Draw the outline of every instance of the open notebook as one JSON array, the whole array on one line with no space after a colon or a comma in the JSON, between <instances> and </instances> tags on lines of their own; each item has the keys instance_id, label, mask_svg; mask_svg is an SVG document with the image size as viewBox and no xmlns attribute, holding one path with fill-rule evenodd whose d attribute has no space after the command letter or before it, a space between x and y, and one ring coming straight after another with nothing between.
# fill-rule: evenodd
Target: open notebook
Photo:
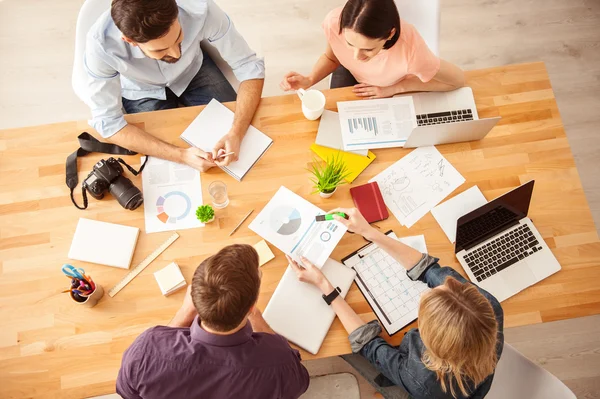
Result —
<instances>
[{"instance_id":1,"label":"open notebook","mask_svg":"<svg viewBox=\"0 0 600 399\"><path fill-rule=\"evenodd\" d=\"M224 135L228 133L233 123L234 113L215 99L213 99L199 115L192 122L180 137L190 145L201 149L205 151L212 151L215 145ZM250 126L241 144L239 159L222 169L240 182L253 166L263 155L272 144L273 140L254 127Z\"/></svg>"}]
</instances>

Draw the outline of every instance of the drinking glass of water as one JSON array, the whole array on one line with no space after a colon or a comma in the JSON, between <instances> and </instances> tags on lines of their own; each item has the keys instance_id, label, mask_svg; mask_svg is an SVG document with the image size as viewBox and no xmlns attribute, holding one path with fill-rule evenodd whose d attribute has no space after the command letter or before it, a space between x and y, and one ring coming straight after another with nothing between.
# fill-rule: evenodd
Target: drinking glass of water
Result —
<instances>
[{"instance_id":1,"label":"drinking glass of water","mask_svg":"<svg viewBox=\"0 0 600 399\"><path fill-rule=\"evenodd\" d=\"M212 202L214 207L220 209L227 207L229 203L229 200L227 192L227 187L225 183L221 181L215 181L210 184L208 189L209 193L212 198Z\"/></svg>"}]
</instances>

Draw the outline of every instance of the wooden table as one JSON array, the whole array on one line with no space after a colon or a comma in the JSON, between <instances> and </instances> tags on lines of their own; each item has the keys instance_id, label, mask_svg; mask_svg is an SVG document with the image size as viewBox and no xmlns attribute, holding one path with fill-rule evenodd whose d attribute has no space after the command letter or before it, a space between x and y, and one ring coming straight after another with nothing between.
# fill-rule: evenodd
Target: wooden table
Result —
<instances>
[{"instance_id":1,"label":"wooden table","mask_svg":"<svg viewBox=\"0 0 600 399\"><path fill-rule=\"evenodd\" d=\"M260 238L246 227L282 184L324 209L352 205L348 186L342 186L330 200L314 195L306 168L313 159L309 146L314 141L318 122L304 119L298 98L294 95L264 98L252 124L274 139L274 145L240 184L218 169L202 175L205 202L209 197L206 189L213 180L224 180L228 185L231 202L226 209L217 211L217 220L204 228L180 231L181 238L113 299L106 295L94 309L76 306L62 292L67 281L61 272L79 216L144 228L143 209L124 211L111 196L99 202L91 198L88 211L78 211L70 202L64 176L65 157L77 148L76 135L90 128L83 121L0 131L0 321L0 397L84 397L113 391L122 353L141 332L154 325L168 323L183 299L183 291L167 298L161 295L152 273L172 261L178 262L188 282L200 261L231 242L253 244ZM468 84L473 88L480 117L503 116L498 126L482 141L438 146L439 150L467 180L453 195L477 185L490 200L531 179L537 180L529 214L563 267L560 272L504 302L506 327L564 319L600 313L600 244L558 111L551 85L543 62L467 72ZM127 116L128 120L162 139L184 146L178 136L203 107L196 107ZM463 272L455 259L452 246L430 213L409 230L399 225L393 216L378 225L384 230L393 229L399 236L425 234L429 252L441 258L441 262ZM281 252L275 250L276 259L264 266L259 307L264 310L287 265ZM350 351L345 330L337 318L317 357L339 355ZM362 184L410 151L402 149L376 150L377 159L353 184ZM72 261L85 269L107 289L125 274L124 270ZM132 264L136 264L172 233L141 234ZM375 317L355 285L346 298L365 321ZM332 256L338 260L365 243L361 237L346 235ZM328 109L336 110L336 101L355 99L349 88L326 91ZM96 154L80 159L80 182L103 155ZM227 234L252 207L257 211L232 238ZM139 167L139 157L129 157L125 160ZM387 340L398 345L402 332ZM315 357L303 351L304 360ZM140 178L131 178L139 188Z\"/></svg>"}]
</instances>

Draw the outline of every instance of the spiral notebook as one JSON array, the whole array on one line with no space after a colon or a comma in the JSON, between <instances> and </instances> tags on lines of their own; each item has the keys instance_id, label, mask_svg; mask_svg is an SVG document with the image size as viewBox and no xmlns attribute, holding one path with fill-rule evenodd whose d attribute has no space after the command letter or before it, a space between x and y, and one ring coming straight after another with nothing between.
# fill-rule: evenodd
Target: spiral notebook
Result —
<instances>
[{"instance_id":1,"label":"spiral notebook","mask_svg":"<svg viewBox=\"0 0 600 399\"><path fill-rule=\"evenodd\" d=\"M412 322L417 319L421 294L429 289L425 283L418 281L413 281L406 275L406 269L392 257L372 242L342 259L342 263L356 271L355 282L390 337ZM385 234L423 253L427 252L424 235L398 238L391 229Z\"/></svg>"},{"instance_id":2,"label":"spiral notebook","mask_svg":"<svg viewBox=\"0 0 600 399\"><path fill-rule=\"evenodd\" d=\"M218 141L230 131L234 118L234 113L214 98L200 113L182 134L180 138L192 146L208 152L212 150ZM239 159L226 166L220 168L240 182L248 172L272 145L273 140L251 125L245 135L240 147Z\"/></svg>"}]
</instances>

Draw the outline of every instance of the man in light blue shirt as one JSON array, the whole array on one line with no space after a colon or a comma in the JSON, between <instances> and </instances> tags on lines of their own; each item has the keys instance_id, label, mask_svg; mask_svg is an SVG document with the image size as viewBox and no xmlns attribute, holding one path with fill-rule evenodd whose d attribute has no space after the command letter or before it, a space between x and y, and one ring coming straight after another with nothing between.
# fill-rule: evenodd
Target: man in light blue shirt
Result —
<instances>
[{"instance_id":1,"label":"man in light blue shirt","mask_svg":"<svg viewBox=\"0 0 600 399\"><path fill-rule=\"evenodd\" d=\"M188 165L203 171L215 165L227 165L238 158L241 141L249 126L261 97L264 80L264 62L258 58L235 28L227 15L211 0L113 0L111 7L90 29L87 38L84 63L87 73L86 102L92 110L91 126L109 141L136 152ZM228 134L219 141L211 153L194 148L184 149L164 142L124 120L123 111L130 113L175 108L181 104L186 106L206 104L213 98L223 102L236 100L236 93L212 60L200 47L201 40L206 40L217 49L241 83L238 91L234 122ZM227 157L217 158L221 153L235 153Z\"/></svg>"}]
</instances>

